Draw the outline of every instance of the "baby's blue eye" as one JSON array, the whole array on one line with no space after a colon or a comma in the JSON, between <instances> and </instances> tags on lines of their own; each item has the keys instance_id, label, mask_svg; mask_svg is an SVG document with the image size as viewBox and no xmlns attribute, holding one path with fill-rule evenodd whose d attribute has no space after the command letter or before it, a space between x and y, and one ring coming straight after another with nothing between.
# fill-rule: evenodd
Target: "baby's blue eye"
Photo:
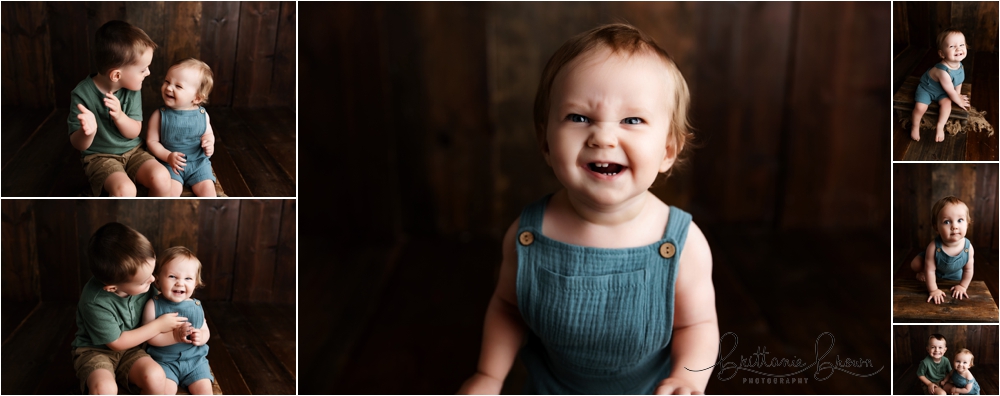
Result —
<instances>
[{"instance_id":1,"label":"baby's blue eye","mask_svg":"<svg viewBox=\"0 0 1000 396\"><path fill-rule=\"evenodd\" d=\"M636 117L629 117L622 120L622 124L627 124L634 125L643 123L643 119Z\"/></svg>"},{"instance_id":2,"label":"baby's blue eye","mask_svg":"<svg viewBox=\"0 0 1000 396\"><path fill-rule=\"evenodd\" d=\"M567 117L568 120L572 122L583 123L589 122L589 120L587 117L577 114L569 114Z\"/></svg>"},{"instance_id":3,"label":"baby's blue eye","mask_svg":"<svg viewBox=\"0 0 1000 396\"><path fill-rule=\"evenodd\" d=\"M957 220L959 223L964 222L964 219L959 219Z\"/></svg>"}]
</instances>

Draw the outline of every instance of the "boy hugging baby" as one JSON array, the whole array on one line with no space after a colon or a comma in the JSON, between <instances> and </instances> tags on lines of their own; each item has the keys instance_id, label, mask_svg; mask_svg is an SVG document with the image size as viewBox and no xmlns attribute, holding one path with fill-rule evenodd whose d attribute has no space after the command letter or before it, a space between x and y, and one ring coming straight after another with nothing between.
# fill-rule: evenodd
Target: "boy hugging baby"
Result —
<instances>
[{"instance_id":1,"label":"boy hugging baby","mask_svg":"<svg viewBox=\"0 0 1000 396\"><path fill-rule=\"evenodd\" d=\"M83 392L94 394L117 394L120 387L145 394L175 394L179 385L187 387L192 394L212 394L212 378L207 361L209 332L200 302L190 297L194 289L201 285L200 275L201 265L190 251L181 247L167 249L158 263L152 245L141 233L120 223L108 223L92 234L88 248L88 259L93 276L83 287L76 315L78 331L72 344L73 364ZM154 281L162 293L154 297L148 292ZM148 354L144 347L148 342L150 346Z\"/></svg>"},{"instance_id":2,"label":"boy hugging baby","mask_svg":"<svg viewBox=\"0 0 1000 396\"><path fill-rule=\"evenodd\" d=\"M83 165L94 196L99 196L104 189L113 197L129 197L137 195L135 181L148 188L150 196L180 196L183 184L187 182L198 196L215 196L213 175L207 158L214 150L214 137L205 112L199 105L206 102L211 86L211 70L203 63L172 67L161 91L168 108L199 111L202 116L199 122L176 122L170 125L187 125L201 130L186 133L195 135L197 153L191 150L188 137L170 133L166 125L173 118L161 117L158 111L151 120L157 124L150 133L156 132L153 141L158 151L148 152L141 146L142 112L141 88L145 77L150 74L149 68L156 45L143 30L122 21L111 21L98 28L95 39L95 58L99 72L85 78L72 91L68 121L70 141L73 147L81 152ZM193 178L172 177L171 173L179 176L185 167L185 156ZM177 74L197 66L197 73Z\"/></svg>"}]
</instances>

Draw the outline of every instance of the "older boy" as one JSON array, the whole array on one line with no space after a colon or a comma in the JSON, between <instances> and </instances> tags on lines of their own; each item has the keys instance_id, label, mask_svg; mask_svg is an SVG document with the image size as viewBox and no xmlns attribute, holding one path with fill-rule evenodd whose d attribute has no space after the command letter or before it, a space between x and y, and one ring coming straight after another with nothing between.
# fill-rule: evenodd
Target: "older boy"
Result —
<instances>
[{"instance_id":1,"label":"older boy","mask_svg":"<svg viewBox=\"0 0 1000 396\"><path fill-rule=\"evenodd\" d=\"M921 361L916 373L919 379L923 384L924 394L943 395L947 394L942 387L943 381L951 369L951 364L948 358L944 356L947 349L946 344L946 340L943 335L934 333L929 336L927 348L928 356Z\"/></svg>"},{"instance_id":2,"label":"older boy","mask_svg":"<svg viewBox=\"0 0 1000 396\"><path fill-rule=\"evenodd\" d=\"M142 311L149 298L147 292L154 279L155 253L149 241L137 231L119 223L109 223L97 230L90 239L88 257L93 276L83 288L76 316L78 330L72 345L73 363L84 393L103 394L117 394L119 386L128 388L129 384L135 384L143 394L163 394L166 383L164 371L142 348L142 344L159 334L181 328L187 319L174 313L166 314L139 328Z\"/></svg>"},{"instance_id":3,"label":"older boy","mask_svg":"<svg viewBox=\"0 0 1000 396\"><path fill-rule=\"evenodd\" d=\"M68 124L71 143L74 148L81 151L84 168L95 196L99 196L104 188L112 197L136 196L135 180L148 188L151 196L168 196L170 186L170 175L153 157L140 146L141 122L143 118L140 92L143 80L149 73L148 69L156 44L140 29L122 21L110 21L98 29L95 39L96 59L98 72L82 80L72 92Z\"/></svg>"}]
</instances>

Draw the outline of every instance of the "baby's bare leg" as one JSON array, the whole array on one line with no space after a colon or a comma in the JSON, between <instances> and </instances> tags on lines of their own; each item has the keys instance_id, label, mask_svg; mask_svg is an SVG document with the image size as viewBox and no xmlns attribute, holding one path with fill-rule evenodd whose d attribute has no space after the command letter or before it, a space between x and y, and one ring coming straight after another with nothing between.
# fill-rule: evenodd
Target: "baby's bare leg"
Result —
<instances>
[{"instance_id":1,"label":"baby's bare leg","mask_svg":"<svg viewBox=\"0 0 1000 396\"><path fill-rule=\"evenodd\" d=\"M125 172L119 172L115 172L108 176L104 183L104 189L108 192L111 197L136 197L136 187Z\"/></svg>"},{"instance_id":2,"label":"baby's bare leg","mask_svg":"<svg viewBox=\"0 0 1000 396\"><path fill-rule=\"evenodd\" d=\"M215 197L217 196L214 182L211 180L204 180L195 184L191 187L194 194L199 197Z\"/></svg>"},{"instance_id":3,"label":"baby's bare leg","mask_svg":"<svg viewBox=\"0 0 1000 396\"><path fill-rule=\"evenodd\" d=\"M96 369L89 374L87 380L87 386L90 394L111 395L117 395L118 389L115 378L115 375L110 371L106 369Z\"/></svg>"},{"instance_id":4,"label":"baby's bare leg","mask_svg":"<svg viewBox=\"0 0 1000 396\"><path fill-rule=\"evenodd\" d=\"M196 381L188 386L188 391L193 395L209 395L213 394L212 384L211 380L206 378Z\"/></svg>"},{"instance_id":5,"label":"baby's bare leg","mask_svg":"<svg viewBox=\"0 0 1000 396\"><path fill-rule=\"evenodd\" d=\"M128 373L129 381L138 386L141 390L141 394L163 394L167 380L164 372L160 365L154 361L151 357L145 356L135 361Z\"/></svg>"},{"instance_id":6,"label":"baby's bare leg","mask_svg":"<svg viewBox=\"0 0 1000 396\"><path fill-rule=\"evenodd\" d=\"M923 257L918 255L911 261L910 266L912 270L916 273L916 279L922 282L926 282L926 277L924 273L924 262Z\"/></svg>"},{"instance_id":7,"label":"baby's bare leg","mask_svg":"<svg viewBox=\"0 0 1000 396\"><path fill-rule=\"evenodd\" d=\"M178 387L177 383L176 383L172 380L168 378L165 382L165 387L164 394L167 395L174 395L177 393Z\"/></svg>"},{"instance_id":8,"label":"baby's bare leg","mask_svg":"<svg viewBox=\"0 0 1000 396\"><path fill-rule=\"evenodd\" d=\"M915 102L914 109L912 114L911 123L911 138L916 141L919 141L920 139L919 129L921 120L929 105L919 102Z\"/></svg>"},{"instance_id":9,"label":"baby's bare leg","mask_svg":"<svg viewBox=\"0 0 1000 396\"><path fill-rule=\"evenodd\" d=\"M183 184L179 181L171 179L170 184L170 197L180 197L183 191Z\"/></svg>"},{"instance_id":10,"label":"baby's bare leg","mask_svg":"<svg viewBox=\"0 0 1000 396\"><path fill-rule=\"evenodd\" d=\"M942 142L944 138L945 131L944 130L945 125L947 122L950 115L951 109L952 104L950 99L946 98L939 101L940 106L939 111L940 112L938 122L936 127L936 131L935 142Z\"/></svg>"}]
</instances>

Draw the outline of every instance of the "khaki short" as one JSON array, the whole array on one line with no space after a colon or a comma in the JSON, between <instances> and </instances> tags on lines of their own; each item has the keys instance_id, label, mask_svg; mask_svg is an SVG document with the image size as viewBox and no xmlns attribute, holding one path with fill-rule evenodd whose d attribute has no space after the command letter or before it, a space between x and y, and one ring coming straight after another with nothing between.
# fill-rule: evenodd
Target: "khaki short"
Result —
<instances>
[{"instance_id":1,"label":"khaki short","mask_svg":"<svg viewBox=\"0 0 1000 396\"><path fill-rule=\"evenodd\" d=\"M98 369L106 369L115 375L116 382L120 390L128 390L133 394L138 394L140 390L135 386L129 384L128 375L133 365L138 359L149 356L143 348L144 344L124 351L114 351L107 349L84 347L75 348L72 352L74 368L80 381L81 390L82 394L87 394L87 379L92 372Z\"/></svg>"},{"instance_id":2,"label":"khaki short","mask_svg":"<svg viewBox=\"0 0 1000 396\"><path fill-rule=\"evenodd\" d=\"M96 197L100 196L107 178L114 172L125 172L129 178L134 184L139 169L146 161L151 160L156 161L155 157L144 149L141 144L121 155L97 153L88 155L82 158L85 173L91 185L93 194Z\"/></svg>"}]
</instances>

